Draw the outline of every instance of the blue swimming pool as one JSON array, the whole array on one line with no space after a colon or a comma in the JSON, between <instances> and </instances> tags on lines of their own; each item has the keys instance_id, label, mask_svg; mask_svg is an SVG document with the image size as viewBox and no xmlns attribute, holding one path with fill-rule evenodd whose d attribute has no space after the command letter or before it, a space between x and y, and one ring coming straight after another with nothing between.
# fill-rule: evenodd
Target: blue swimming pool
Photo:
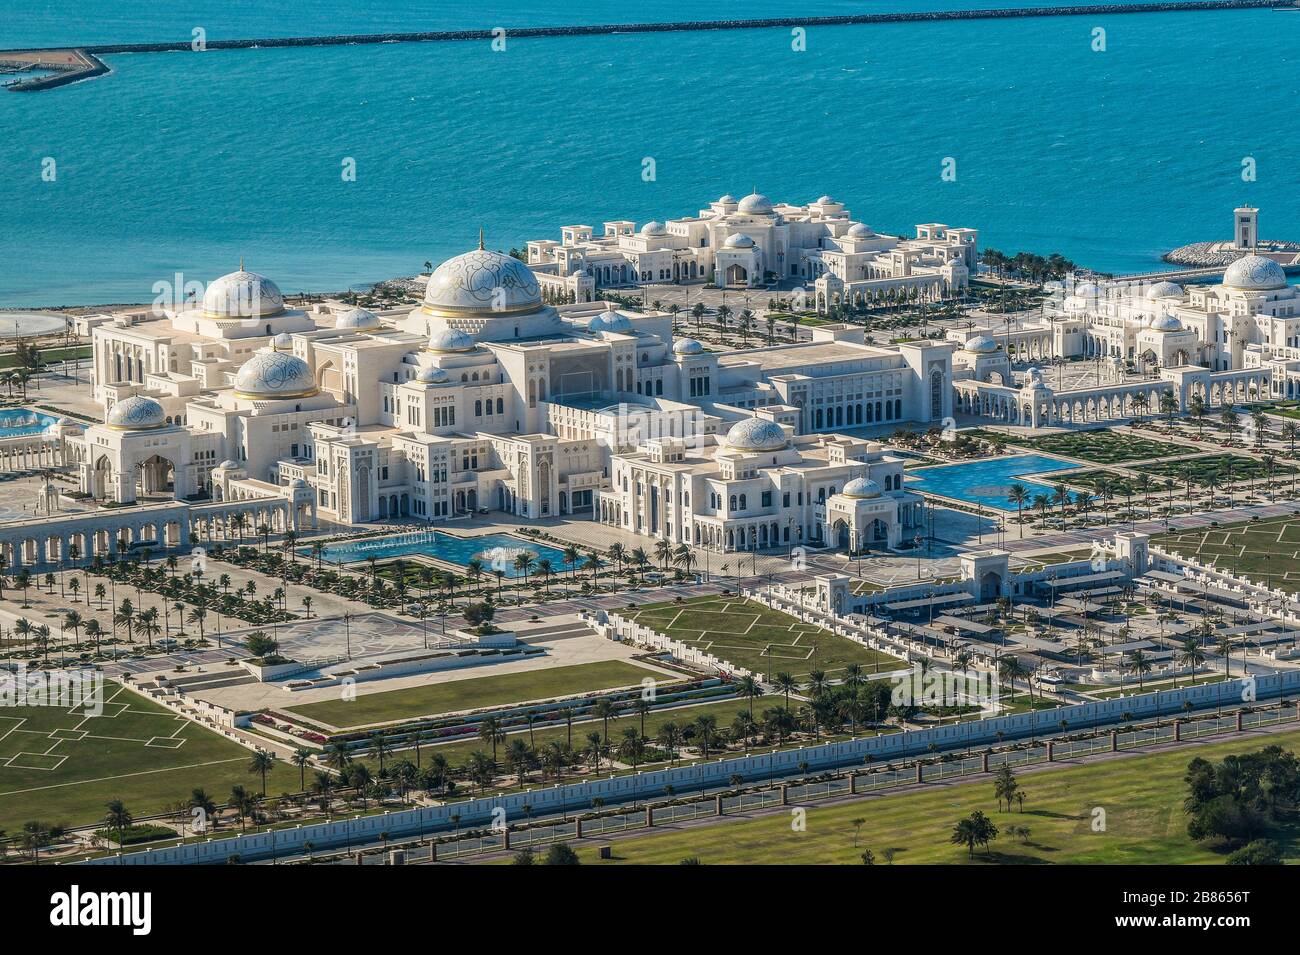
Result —
<instances>
[{"instance_id":1,"label":"blue swimming pool","mask_svg":"<svg viewBox=\"0 0 1300 955\"><path fill-rule=\"evenodd\" d=\"M493 534L464 538L432 530L406 533L327 545L322 555L324 560L333 563L350 563L371 559L383 560L412 555L424 555L465 567L471 559L479 558L488 574L499 567L507 579L524 575L514 567L515 558L522 552L530 552L537 560L548 559L556 573L567 570L562 551L553 547L504 534ZM301 548L299 553L310 557L310 548ZM536 573L535 565L528 573Z\"/></svg>"},{"instance_id":2,"label":"blue swimming pool","mask_svg":"<svg viewBox=\"0 0 1300 955\"><path fill-rule=\"evenodd\" d=\"M1028 474L1043 474L1077 468L1077 464L1052 456L1027 454L954 464L919 468L906 472L906 489L934 494L1013 512L1017 509L1007 496L1012 484L1019 483L1026 487L1032 495L1053 493L1051 486L1022 478Z\"/></svg>"},{"instance_id":3,"label":"blue swimming pool","mask_svg":"<svg viewBox=\"0 0 1300 955\"><path fill-rule=\"evenodd\" d=\"M55 416L22 408L0 410L0 437L11 437L38 434L45 430L49 425L58 420Z\"/></svg>"}]
</instances>

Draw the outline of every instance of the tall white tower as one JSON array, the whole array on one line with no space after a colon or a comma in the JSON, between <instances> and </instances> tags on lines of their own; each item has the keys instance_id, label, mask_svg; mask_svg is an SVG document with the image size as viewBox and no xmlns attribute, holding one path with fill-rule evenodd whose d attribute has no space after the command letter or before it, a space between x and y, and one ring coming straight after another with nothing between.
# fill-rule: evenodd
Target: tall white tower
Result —
<instances>
[{"instance_id":1,"label":"tall white tower","mask_svg":"<svg viewBox=\"0 0 1300 955\"><path fill-rule=\"evenodd\" d=\"M1234 210L1234 249L1256 249L1258 242L1258 209L1253 207L1239 207Z\"/></svg>"}]
</instances>

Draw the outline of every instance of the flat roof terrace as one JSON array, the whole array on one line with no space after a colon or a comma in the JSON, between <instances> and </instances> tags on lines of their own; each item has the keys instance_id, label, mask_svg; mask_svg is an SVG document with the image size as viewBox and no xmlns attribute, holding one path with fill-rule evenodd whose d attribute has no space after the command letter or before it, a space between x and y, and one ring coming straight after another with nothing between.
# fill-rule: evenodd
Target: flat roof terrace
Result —
<instances>
[{"instance_id":1,"label":"flat roof terrace","mask_svg":"<svg viewBox=\"0 0 1300 955\"><path fill-rule=\"evenodd\" d=\"M747 364L756 364L767 374L796 373L813 377L824 377L861 371L884 370L899 366L902 356L891 350L848 342L813 342L725 353L720 356L720 364L726 367L736 367Z\"/></svg>"}]
</instances>

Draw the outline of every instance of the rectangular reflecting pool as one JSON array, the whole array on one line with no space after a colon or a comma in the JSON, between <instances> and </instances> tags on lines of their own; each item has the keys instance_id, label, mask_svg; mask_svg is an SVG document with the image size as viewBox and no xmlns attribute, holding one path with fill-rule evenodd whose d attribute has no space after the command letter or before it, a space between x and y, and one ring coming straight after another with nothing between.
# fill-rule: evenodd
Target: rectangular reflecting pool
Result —
<instances>
[{"instance_id":1,"label":"rectangular reflecting pool","mask_svg":"<svg viewBox=\"0 0 1300 955\"><path fill-rule=\"evenodd\" d=\"M344 564L374 559L384 560L413 555L424 555L464 567L474 558L480 559L487 574L499 568L505 578L523 577L523 572L515 568L514 561L519 554L529 552L538 560L549 560L554 571L558 573L570 569L563 559L563 551L554 547L505 534L492 534L463 538L431 529L326 545L322 557L326 562ZM299 555L311 557L311 548L299 548ZM535 563L528 573L533 574L537 571Z\"/></svg>"},{"instance_id":2,"label":"rectangular reflecting pool","mask_svg":"<svg viewBox=\"0 0 1300 955\"><path fill-rule=\"evenodd\" d=\"M1017 509L1008 496L1011 486L1017 483L1024 485L1032 495L1053 493L1052 486L1023 478L1030 474L1046 475L1052 472L1077 469L1079 465L1056 457L1034 454L1025 454L954 464L917 468L906 472L905 489L981 504L985 506L1013 512Z\"/></svg>"},{"instance_id":3,"label":"rectangular reflecting pool","mask_svg":"<svg viewBox=\"0 0 1300 955\"><path fill-rule=\"evenodd\" d=\"M39 434L45 430L48 426L58 420L57 416L22 408L0 409L0 437L12 437Z\"/></svg>"}]
</instances>

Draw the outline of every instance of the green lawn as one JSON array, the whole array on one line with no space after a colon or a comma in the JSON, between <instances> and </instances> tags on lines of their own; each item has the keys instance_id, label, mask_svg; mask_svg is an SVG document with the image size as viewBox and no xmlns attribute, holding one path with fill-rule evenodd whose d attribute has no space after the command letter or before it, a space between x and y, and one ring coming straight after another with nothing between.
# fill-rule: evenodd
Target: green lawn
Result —
<instances>
[{"instance_id":1,"label":"green lawn","mask_svg":"<svg viewBox=\"0 0 1300 955\"><path fill-rule=\"evenodd\" d=\"M1292 593L1300 591L1300 518L1276 517L1256 522L1246 522L1159 535L1155 542L1186 557L1194 557L1283 588Z\"/></svg>"},{"instance_id":2,"label":"green lawn","mask_svg":"<svg viewBox=\"0 0 1300 955\"><path fill-rule=\"evenodd\" d=\"M342 729L486 707L536 701L639 684L648 676L660 682L673 682L661 674L630 662L611 660L569 666L544 668L498 675L488 675L395 690L358 695L354 700L329 700L286 708L291 712Z\"/></svg>"},{"instance_id":3,"label":"green lawn","mask_svg":"<svg viewBox=\"0 0 1300 955\"><path fill-rule=\"evenodd\" d=\"M985 812L1001 831L988 856L977 849L974 864L1217 864L1224 856L1188 839L1182 803L1187 791L1183 779L1188 763L1197 756L1213 760L1275 744L1294 750L1300 743L1300 731L1194 746L1150 756L1132 756L1097 764L1018 776L1027 797L1022 812L998 813L991 776L962 785L855 800L839 805L807 804L806 831L792 831L790 814L781 811L762 817L659 832L614 843L614 863L675 864L692 855L705 864L861 864L861 850L871 848L877 865L884 864L883 851L893 848L895 864L968 864L967 851L948 842L954 823L977 809ZM1290 862L1300 856L1296 840L1299 829L1293 825L1276 834ZM598 862L595 846L580 842L575 847L584 863ZM1026 826L1031 830L1027 840L1005 833L1008 826ZM1105 811L1105 831L1093 831L1096 809ZM854 821L863 820L856 849Z\"/></svg>"},{"instance_id":4,"label":"green lawn","mask_svg":"<svg viewBox=\"0 0 1300 955\"><path fill-rule=\"evenodd\" d=\"M246 748L177 715L115 683L106 683L103 715L93 718L63 707L32 706L5 708L0 716L0 827L12 835L27 821L39 820L54 825L79 825L99 822L110 799L121 799L136 817L161 811L188 797L193 788L203 788L218 802L224 801L235 783L258 791L261 778L247 772L251 753ZM268 778L268 795L298 790L298 772L291 767L279 764Z\"/></svg>"},{"instance_id":5,"label":"green lawn","mask_svg":"<svg viewBox=\"0 0 1300 955\"><path fill-rule=\"evenodd\" d=\"M878 669L894 668L902 663L896 658L864 647L852 641L750 601L723 597L688 600L681 603L652 604L624 615L673 638L706 651L734 665L760 674L788 672L803 681L814 668L823 670L833 679L840 677L846 664L859 663L869 673Z\"/></svg>"}]
</instances>

